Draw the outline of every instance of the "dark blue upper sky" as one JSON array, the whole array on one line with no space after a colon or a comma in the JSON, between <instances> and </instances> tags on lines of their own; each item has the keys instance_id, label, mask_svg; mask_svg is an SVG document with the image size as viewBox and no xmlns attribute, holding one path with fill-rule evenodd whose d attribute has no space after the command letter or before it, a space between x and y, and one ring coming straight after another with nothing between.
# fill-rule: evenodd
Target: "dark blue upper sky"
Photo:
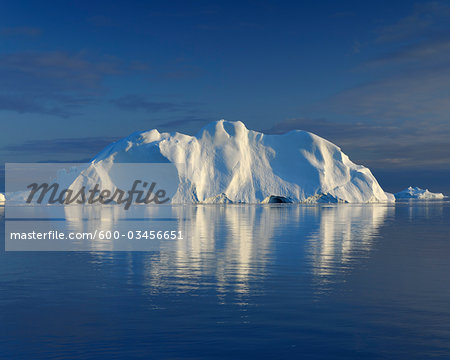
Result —
<instances>
[{"instance_id":1,"label":"dark blue upper sky","mask_svg":"<svg viewBox=\"0 0 450 360\"><path fill-rule=\"evenodd\" d=\"M205 123L220 119L241 120L251 129L280 133L297 128L314 132L336 143L356 162L369 166L390 191L396 186L418 185L438 190L450 182L442 177L450 171L450 2L372 1L166 1L67 1L53 2L31 1L11 1L0 3L0 117L2 126L0 152L0 162L66 161L88 159L109 142L135 131L156 128L165 131L197 132Z\"/></svg>"}]
</instances>

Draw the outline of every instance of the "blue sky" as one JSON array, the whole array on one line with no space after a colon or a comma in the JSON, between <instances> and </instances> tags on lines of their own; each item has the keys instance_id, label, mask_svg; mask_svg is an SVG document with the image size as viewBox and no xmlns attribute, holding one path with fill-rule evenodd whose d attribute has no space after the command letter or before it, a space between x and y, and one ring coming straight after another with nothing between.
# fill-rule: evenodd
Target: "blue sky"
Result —
<instances>
[{"instance_id":1,"label":"blue sky","mask_svg":"<svg viewBox=\"0 0 450 360\"><path fill-rule=\"evenodd\" d=\"M450 2L370 1L219 1L117 1L111 2L63 1L59 2L11 1L0 3L0 162L71 161L88 159L108 143L135 131L156 128L163 131L180 131L193 134L208 122L220 119L241 120L251 129L280 133L297 128L314 132L336 143L355 161L371 168L383 186L392 192L413 184L442 192L449 190L450 158Z\"/></svg>"}]
</instances>

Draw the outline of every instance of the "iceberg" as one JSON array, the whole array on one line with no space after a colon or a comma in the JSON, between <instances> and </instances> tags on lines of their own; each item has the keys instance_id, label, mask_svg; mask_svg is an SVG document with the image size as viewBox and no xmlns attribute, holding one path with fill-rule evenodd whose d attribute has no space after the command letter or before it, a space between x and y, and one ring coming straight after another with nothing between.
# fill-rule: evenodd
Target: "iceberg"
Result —
<instances>
[{"instance_id":1,"label":"iceberg","mask_svg":"<svg viewBox=\"0 0 450 360\"><path fill-rule=\"evenodd\" d=\"M179 179L177 191L171 200L173 204L192 203L318 203L322 202L355 203L395 202L394 195L384 192L368 168L354 163L334 144L310 132L295 130L282 135L269 135L247 129L244 123L221 120L206 125L195 137L176 132L162 133L155 129L136 133L109 145L92 159L90 168L96 167L95 173L102 178L104 183L109 183L108 173L119 163L174 163L177 169ZM92 173L89 168L76 181L80 186L86 178L85 174Z\"/></svg>"},{"instance_id":2,"label":"iceberg","mask_svg":"<svg viewBox=\"0 0 450 360\"><path fill-rule=\"evenodd\" d=\"M424 190L418 187L411 187L411 186L406 189L397 193L394 194L395 198L398 199L406 199L429 200L436 200L443 199L447 196L441 193L433 193L431 192L427 189Z\"/></svg>"}]
</instances>

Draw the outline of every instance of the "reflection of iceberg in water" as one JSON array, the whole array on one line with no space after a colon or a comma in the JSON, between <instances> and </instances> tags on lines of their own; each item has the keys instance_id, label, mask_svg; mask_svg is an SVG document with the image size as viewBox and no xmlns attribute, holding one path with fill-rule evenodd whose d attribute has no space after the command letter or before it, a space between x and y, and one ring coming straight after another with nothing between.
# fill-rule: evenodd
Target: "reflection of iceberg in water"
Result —
<instances>
[{"instance_id":1,"label":"reflection of iceberg in water","mask_svg":"<svg viewBox=\"0 0 450 360\"><path fill-rule=\"evenodd\" d=\"M78 231L111 230L118 229L126 233L134 222L121 221L125 218L174 219L173 226L184 234L184 239L175 241L171 247L157 254L146 253L127 256L131 273L136 269L141 269L145 288L150 292L164 291L168 287L180 292L187 292L204 287L205 282L216 287L219 297L231 292L243 296L255 290L256 284L264 278L268 267L276 263L288 253L296 257L308 271L320 280L339 273L347 271L355 266L355 260L369 255L373 239L386 218L394 213L394 207L383 205L341 205L314 206L282 205L250 206L246 205L217 206L213 205L149 207L144 206L126 211L119 207L104 207L66 213L68 227ZM107 241L96 243L92 250L111 250L111 244Z\"/></svg>"},{"instance_id":2,"label":"reflection of iceberg in water","mask_svg":"<svg viewBox=\"0 0 450 360\"><path fill-rule=\"evenodd\" d=\"M444 204L447 202L440 200L433 200L425 201L411 200L406 202L398 204L400 205L408 206L408 213L410 222L415 221L421 218L428 219L435 217L441 217L443 214Z\"/></svg>"},{"instance_id":3,"label":"reflection of iceberg in water","mask_svg":"<svg viewBox=\"0 0 450 360\"><path fill-rule=\"evenodd\" d=\"M189 282L199 284L200 277L209 273L214 272L219 292L225 292L230 287L239 293L246 293L249 289L249 281L255 278L263 276L265 267L271 256L273 251L271 247L276 228L291 220L289 216L285 216L288 208L263 206L211 206L205 205L183 208L178 208L178 216L187 220L180 223L183 232L190 235L187 242L180 242L176 252L174 268L179 271L179 276L184 277L188 274Z\"/></svg>"},{"instance_id":4,"label":"reflection of iceberg in water","mask_svg":"<svg viewBox=\"0 0 450 360\"><path fill-rule=\"evenodd\" d=\"M83 233L91 233L103 231L113 231L118 220L124 216L122 207L117 206L65 206L64 209L66 221L65 225L68 231ZM101 240L98 239L90 241L91 249L93 251L109 251L114 250L112 242L105 239Z\"/></svg>"},{"instance_id":5,"label":"reflection of iceberg in water","mask_svg":"<svg viewBox=\"0 0 450 360\"><path fill-rule=\"evenodd\" d=\"M125 251L150 251L159 250L159 246L144 245L143 241L131 240L127 238L128 231L148 231L153 229L163 231L177 230L177 219L172 217L172 206L134 206L125 211L122 206L112 205L110 206L68 206L64 207L65 217L66 221L64 225L66 231L82 233L100 233L120 231L121 237L115 241L114 239L101 239L98 237L93 241L83 243L83 250L98 251L112 251L116 250ZM172 220L171 222L162 220Z\"/></svg>"},{"instance_id":6,"label":"reflection of iceberg in water","mask_svg":"<svg viewBox=\"0 0 450 360\"><path fill-rule=\"evenodd\" d=\"M377 234L379 228L384 222L387 216L394 213L394 207L383 205L355 205L351 206L341 205L339 206L329 206L321 208L319 229L310 236L310 253L314 274L320 276L333 275L339 271L351 269L353 259L368 256L372 245L372 240Z\"/></svg>"}]
</instances>

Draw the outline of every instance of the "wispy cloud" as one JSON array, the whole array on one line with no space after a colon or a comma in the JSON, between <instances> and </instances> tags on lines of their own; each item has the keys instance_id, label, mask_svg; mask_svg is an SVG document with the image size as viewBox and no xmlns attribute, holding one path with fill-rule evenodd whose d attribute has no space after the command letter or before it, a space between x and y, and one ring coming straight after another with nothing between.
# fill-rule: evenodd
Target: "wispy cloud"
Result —
<instances>
[{"instance_id":1,"label":"wispy cloud","mask_svg":"<svg viewBox=\"0 0 450 360\"><path fill-rule=\"evenodd\" d=\"M450 108L450 67L445 66L440 68L415 70L381 78L377 80L367 82L351 89L340 92L330 99L329 106L335 111L342 114L366 117L373 119L410 119L428 121L441 121L448 120Z\"/></svg>"},{"instance_id":2,"label":"wispy cloud","mask_svg":"<svg viewBox=\"0 0 450 360\"><path fill-rule=\"evenodd\" d=\"M98 152L111 143L118 140L118 138L112 137L87 137L83 138L61 138L46 140L31 140L20 143L8 145L1 148L2 151L12 152L31 153L39 152L43 156L47 156L56 153L61 154L73 154L94 156Z\"/></svg>"},{"instance_id":3,"label":"wispy cloud","mask_svg":"<svg viewBox=\"0 0 450 360\"><path fill-rule=\"evenodd\" d=\"M117 59L109 57L101 59L91 60L87 60L87 54L83 52L72 54L55 50L54 52L23 52L4 54L0 56L0 72L4 75L8 75L15 80L21 80L25 79L38 82L38 84L44 83L48 87L53 86L52 90L71 89L69 90L98 88L105 75L118 74L120 71Z\"/></svg>"},{"instance_id":4,"label":"wispy cloud","mask_svg":"<svg viewBox=\"0 0 450 360\"><path fill-rule=\"evenodd\" d=\"M413 43L399 48L393 51L366 62L364 66L374 68L383 66L406 65L417 66L421 68L434 66L440 64L446 64L450 65L450 32L449 34L438 36Z\"/></svg>"},{"instance_id":5,"label":"wispy cloud","mask_svg":"<svg viewBox=\"0 0 450 360\"><path fill-rule=\"evenodd\" d=\"M450 11L450 6L444 3L433 1L434 2L420 3L415 5L411 13L392 24L382 26L376 30L377 42L382 43L409 40L414 37L428 35L437 31L441 30L442 27L446 28Z\"/></svg>"},{"instance_id":6,"label":"wispy cloud","mask_svg":"<svg viewBox=\"0 0 450 360\"><path fill-rule=\"evenodd\" d=\"M159 123L157 126L158 127L165 129L167 128L170 129L176 128L180 126L183 126L194 123L206 124L210 122L211 120L212 119L208 118L193 116L184 116L186 117L177 118L164 122Z\"/></svg>"},{"instance_id":7,"label":"wispy cloud","mask_svg":"<svg viewBox=\"0 0 450 360\"><path fill-rule=\"evenodd\" d=\"M364 118L374 120L408 120L409 122L422 121L437 123L449 121L450 107L450 5L435 2L416 5L413 9L411 14L390 25L378 29L375 43L390 42L388 52L367 61L358 68L361 77L367 79L358 85L340 92L326 101L322 105L342 115Z\"/></svg>"},{"instance_id":8,"label":"wispy cloud","mask_svg":"<svg viewBox=\"0 0 450 360\"><path fill-rule=\"evenodd\" d=\"M134 94L130 94L110 101L119 108L123 110L136 111L143 111L151 113L169 111L181 111L188 112L192 111L194 107L199 104L193 103L186 103L188 102L181 103L162 101L155 101L149 100L143 96L138 95Z\"/></svg>"},{"instance_id":9,"label":"wispy cloud","mask_svg":"<svg viewBox=\"0 0 450 360\"><path fill-rule=\"evenodd\" d=\"M35 37L40 35L41 34L41 30L40 28L32 27L3 27L5 28L0 28L0 36L22 36Z\"/></svg>"},{"instance_id":10,"label":"wispy cloud","mask_svg":"<svg viewBox=\"0 0 450 360\"><path fill-rule=\"evenodd\" d=\"M56 106L46 103L48 104L43 105L42 101L38 98L24 98L19 96L0 94L0 110L12 111L17 112L22 114L27 113L31 113L49 115L61 117L65 118L69 117L75 113L69 110L70 106L66 104L68 106Z\"/></svg>"},{"instance_id":11,"label":"wispy cloud","mask_svg":"<svg viewBox=\"0 0 450 360\"><path fill-rule=\"evenodd\" d=\"M363 123L353 123L335 122L325 119L295 118L291 118L274 124L272 127L263 131L264 133L273 134L283 134L293 130L302 130L316 133L326 138L338 138L355 139L359 138L364 134L381 135L388 136L388 134L399 129L398 127L391 125L379 125Z\"/></svg>"},{"instance_id":12,"label":"wispy cloud","mask_svg":"<svg viewBox=\"0 0 450 360\"><path fill-rule=\"evenodd\" d=\"M350 157L354 161L372 168L385 169L406 168L411 169L425 167L431 167L450 168L450 131L445 124L430 125L425 122L417 122L405 124L399 122L394 125L390 122L373 121L369 123L365 122L355 123L320 119L296 118L279 122L264 132L274 134L281 134L293 130L303 130L315 133L340 146Z\"/></svg>"},{"instance_id":13,"label":"wispy cloud","mask_svg":"<svg viewBox=\"0 0 450 360\"><path fill-rule=\"evenodd\" d=\"M65 117L76 114L81 106L91 102L93 97L102 93L102 82L107 75L118 75L121 71L119 62L116 58L104 57L90 60L85 52L71 53L56 51L54 52L19 52L0 55L0 76L2 80L0 84L0 110L15 111L21 113L35 113Z\"/></svg>"},{"instance_id":14,"label":"wispy cloud","mask_svg":"<svg viewBox=\"0 0 450 360\"><path fill-rule=\"evenodd\" d=\"M142 111L150 112L171 111L178 110L182 107L180 104L169 102L151 101L142 96L132 94L134 95L127 95L110 101L119 108L124 110L139 111L144 110Z\"/></svg>"}]
</instances>

